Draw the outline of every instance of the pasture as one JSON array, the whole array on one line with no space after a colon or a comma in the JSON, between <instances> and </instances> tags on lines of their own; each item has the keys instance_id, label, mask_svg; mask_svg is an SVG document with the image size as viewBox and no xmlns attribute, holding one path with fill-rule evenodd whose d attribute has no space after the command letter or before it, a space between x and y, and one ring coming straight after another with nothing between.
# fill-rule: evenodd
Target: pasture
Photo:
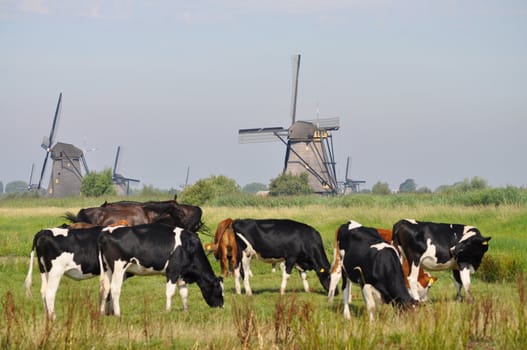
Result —
<instances>
[{"instance_id":1,"label":"pasture","mask_svg":"<svg viewBox=\"0 0 527 350\"><path fill-rule=\"evenodd\" d=\"M379 349L477 349L527 348L527 304L525 286L525 274L527 262L527 209L523 206L397 205L393 206L373 205L342 206L317 204L304 206L260 207L203 206L204 222L214 231L218 222L226 218L290 218L314 226L322 235L328 260L333 260L333 241L336 227L352 218L364 225L389 228L400 218L469 224L478 227L484 236L492 236L490 247L481 267L472 277L475 302L470 304L456 302L454 282L450 272L433 272L439 278L430 291L430 302L411 312L399 312L388 305L377 307L375 323L370 323L358 287L353 286L352 318L350 322L343 320L341 294L337 296L333 305L328 305L326 296L313 271L307 275L313 292L305 293L299 276L295 274L289 280L285 297L279 295L280 272L272 273L270 265L253 261L252 297L234 294L234 282L231 276L225 280L225 307L221 309L208 308L196 285L189 286L189 312L183 312L179 295L174 295L172 312L165 312L165 280L163 276L135 277L124 282L121 297L121 318L100 316L98 312L98 278L80 282L62 278L56 301L57 320L46 322L39 293L40 277L36 265L33 274L32 298L26 298L23 283L26 275L33 236L39 229L62 224L65 211L75 212L82 207L97 205L100 200L92 202L66 202L46 200L43 205L33 199L32 203L14 201L0 204L0 294L2 309L0 320L1 348L82 349L186 348L195 349ZM220 265L210 256L213 268L219 275ZM210 242L212 238L201 234L202 243Z\"/></svg>"}]
</instances>

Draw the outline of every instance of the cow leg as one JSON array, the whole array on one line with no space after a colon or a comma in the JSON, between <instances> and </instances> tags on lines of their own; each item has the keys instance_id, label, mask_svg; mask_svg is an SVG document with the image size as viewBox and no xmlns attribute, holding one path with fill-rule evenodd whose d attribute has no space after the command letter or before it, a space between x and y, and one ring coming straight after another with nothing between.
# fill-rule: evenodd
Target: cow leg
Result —
<instances>
[{"instance_id":1,"label":"cow leg","mask_svg":"<svg viewBox=\"0 0 527 350\"><path fill-rule=\"evenodd\" d=\"M234 243L231 248L231 266L233 270L236 265L237 253L237 246L234 241Z\"/></svg>"},{"instance_id":2,"label":"cow leg","mask_svg":"<svg viewBox=\"0 0 527 350\"><path fill-rule=\"evenodd\" d=\"M280 289L280 293L281 295L285 294L286 284L287 286L287 281L290 277L294 264L290 261L286 261L284 265L284 263L279 264L282 271L282 280Z\"/></svg>"},{"instance_id":3,"label":"cow leg","mask_svg":"<svg viewBox=\"0 0 527 350\"><path fill-rule=\"evenodd\" d=\"M350 281L346 275L347 282L343 291L343 298L344 308L343 313L344 317L347 321L351 319L350 309L349 305L351 302L351 283L352 285L351 279Z\"/></svg>"},{"instance_id":4,"label":"cow leg","mask_svg":"<svg viewBox=\"0 0 527 350\"><path fill-rule=\"evenodd\" d=\"M171 310L171 302L172 298L175 293L176 289L177 288L176 283L172 282L170 278L167 278L166 289L166 310L167 312Z\"/></svg>"},{"instance_id":5,"label":"cow leg","mask_svg":"<svg viewBox=\"0 0 527 350\"><path fill-rule=\"evenodd\" d=\"M242 254L242 259L241 263L244 271L244 286L246 294L247 295L252 295L252 292L249 281L251 273L250 266L251 256L247 253L244 251Z\"/></svg>"},{"instance_id":6,"label":"cow leg","mask_svg":"<svg viewBox=\"0 0 527 350\"><path fill-rule=\"evenodd\" d=\"M48 277L48 273L46 272L42 273L41 274L41 286L40 290L41 298L43 304L44 310L46 313L47 315L47 309L45 296L46 296L47 285Z\"/></svg>"},{"instance_id":7,"label":"cow leg","mask_svg":"<svg viewBox=\"0 0 527 350\"><path fill-rule=\"evenodd\" d=\"M310 292L309 283L308 285L307 276L307 272L305 271L300 271L300 276L301 276L304 288L304 289L306 292Z\"/></svg>"},{"instance_id":8,"label":"cow leg","mask_svg":"<svg viewBox=\"0 0 527 350\"><path fill-rule=\"evenodd\" d=\"M365 284L362 289L362 295L365 302L367 311L369 315L370 322L374 322L374 317L373 312L376 306L375 299L379 299L381 297L380 296L377 290L370 284Z\"/></svg>"},{"instance_id":9,"label":"cow leg","mask_svg":"<svg viewBox=\"0 0 527 350\"><path fill-rule=\"evenodd\" d=\"M59 269L55 266L51 268L51 269L47 275L47 283L44 292L44 304L48 317L52 320L56 319L55 318L54 304L57 290L64 272L63 268Z\"/></svg>"},{"instance_id":10,"label":"cow leg","mask_svg":"<svg viewBox=\"0 0 527 350\"><path fill-rule=\"evenodd\" d=\"M113 311L113 307L111 301L109 297L110 293L110 285L112 274L110 270L102 271L100 276L99 287L100 307L100 311L101 315L110 315Z\"/></svg>"},{"instance_id":11,"label":"cow leg","mask_svg":"<svg viewBox=\"0 0 527 350\"><path fill-rule=\"evenodd\" d=\"M241 263L239 263L234 270L235 289L236 293L237 294L241 294L241 287L240 283L241 271L240 273L241 267Z\"/></svg>"},{"instance_id":12,"label":"cow leg","mask_svg":"<svg viewBox=\"0 0 527 350\"><path fill-rule=\"evenodd\" d=\"M334 255L335 256L333 265L331 270L330 277L330 283L328 293L328 302L332 304L335 293L336 288L338 287L338 283L342 276L342 258L337 258L337 254L339 254L339 252L335 250ZM343 252L340 252L343 258Z\"/></svg>"},{"instance_id":13,"label":"cow leg","mask_svg":"<svg viewBox=\"0 0 527 350\"><path fill-rule=\"evenodd\" d=\"M412 263L410 266L410 273L407 278L408 279L409 289L410 294L413 298L414 299L419 301L420 299L419 294L418 279L419 269L419 265L416 265Z\"/></svg>"},{"instance_id":14,"label":"cow leg","mask_svg":"<svg viewBox=\"0 0 527 350\"><path fill-rule=\"evenodd\" d=\"M188 289L186 284L184 280L182 279L178 279L177 284L179 288L179 292L181 300L182 300L183 308L184 311L188 311Z\"/></svg>"},{"instance_id":15,"label":"cow leg","mask_svg":"<svg viewBox=\"0 0 527 350\"><path fill-rule=\"evenodd\" d=\"M470 268L465 267L460 270L453 270L454 280L455 278L457 293L456 298L459 302L463 300L461 293L462 286L465 291L466 299L468 303L472 303L473 299L470 292L470 272L471 274Z\"/></svg>"},{"instance_id":16,"label":"cow leg","mask_svg":"<svg viewBox=\"0 0 527 350\"><path fill-rule=\"evenodd\" d=\"M111 279L111 287L110 287L113 304L114 316L120 316L120 305L119 305L121 289L124 278L124 276L127 266L126 262L122 261L114 261L114 270Z\"/></svg>"},{"instance_id":17,"label":"cow leg","mask_svg":"<svg viewBox=\"0 0 527 350\"><path fill-rule=\"evenodd\" d=\"M225 278L228 276L229 270L228 253L228 249L224 246L223 245L220 247L221 251L221 259L220 261L222 273Z\"/></svg>"}]
</instances>

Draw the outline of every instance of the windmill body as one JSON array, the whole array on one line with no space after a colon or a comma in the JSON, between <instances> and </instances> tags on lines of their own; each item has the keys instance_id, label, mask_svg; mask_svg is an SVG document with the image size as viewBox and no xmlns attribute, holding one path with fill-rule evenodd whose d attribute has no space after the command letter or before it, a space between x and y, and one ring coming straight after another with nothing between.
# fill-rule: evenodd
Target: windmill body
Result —
<instances>
[{"instance_id":1,"label":"windmill body","mask_svg":"<svg viewBox=\"0 0 527 350\"><path fill-rule=\"evenodd\" d=\"M83 176L82 168L84 165L84 155L82 150L71 144L59 142L50 149L50 156L52 160L52 166L49 184L47 191L48 195L55 197L78 196L80 193Z\"/></svg>"},{"instance_id":2,"label":"windmill body","mask_svg":"<svg viewBox=\"0 0 527 350\"><path fill-rule=\"evenodd\" d=\"M299 67L300 63L300 55L294 55L292 59L293 69L293 84L291 114L292 123L289 128L278 127L239 129L239 143L282 141L286 146L286 152L284 162L283 174L299 175L304 173L308 173L308 182L313 191L320 194L338 193L332 138L331 132L339 129L339 117L301 121L296 121L296 105Z\"/></svg>"}]
</instances>

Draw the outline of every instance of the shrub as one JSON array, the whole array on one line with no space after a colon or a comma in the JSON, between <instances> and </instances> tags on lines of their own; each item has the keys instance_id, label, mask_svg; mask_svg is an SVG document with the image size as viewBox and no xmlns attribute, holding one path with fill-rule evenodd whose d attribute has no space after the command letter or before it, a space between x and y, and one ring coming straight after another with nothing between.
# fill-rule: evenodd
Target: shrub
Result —
<instances>
[{"instance_id":1,"label":"shrub","mask_svg":"<svg viewBox=\"0 0 527 350\"><path fill-rule=\"evenodd\" d=\"M199 180L193 185L185 187L185 188L178 197L182 203L191 203L195 205L202 205L220 197L233 194L240 193L240 188L236 181L221 175L217 176L214 176L204 179Z\"/></svg>"},{"instance_id":2,"label":"shrub","mask_svg":"<svg viewBox=\"0 0 527 350\"><path fill-rule=\"evenodd\" d=\"M308 182L308 173L303 173L299 175L287 174L280 175L276 178L271 180L269 187L270 195L274 196L285 195L302 195L314 193Z\"/></svg>"},{"instance_id":3,"label":"shrub","mask_svg":"<svg viewBox=\"0 0 527 350\"><path fill-rule=\"evenodd\" d=\"M113 186L112 176L112 172L109 168L99 173L95 172L91 172L84 176L81 186L81 193L88 197L97 197L105 195L115 195L115 190Z\"/></svg>"},{"instance_id":4,"label":"shrub","mask_svg":"<svg viewBox=\"0 0 527 350\"><path fill-rule=\"evenodd\" d=\"M510 282L516 281L519 275L523 274L523 268L522 263L513 257L506 255L492 255L486 254L483 258L480 266L478 270L477 276L484 281L489 282L501 282L505 281Z\"/></svg>"}]
</instances>

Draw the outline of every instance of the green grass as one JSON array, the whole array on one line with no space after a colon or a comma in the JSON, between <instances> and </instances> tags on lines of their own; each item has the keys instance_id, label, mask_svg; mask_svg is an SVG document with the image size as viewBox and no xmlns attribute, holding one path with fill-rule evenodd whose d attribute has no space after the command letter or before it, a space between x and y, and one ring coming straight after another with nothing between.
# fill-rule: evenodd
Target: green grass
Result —
<instances>
[{"instance_id":1,"label":"green grass","mask_svg":"<svg viewBox=\"0 0 527 350\"><path fill-rule=\"evenodd\" d=\"M291 218L310 224L322 233L328 259L332 261L332 246L336 228L351 218L367 226L390 227L399 219L411 217L422 220L463 223L477 226L485 236L492 236L486 261L473 277L472 292L476 301L470 305L454 301L455 289L450 272L434 272L439 278L430 291L431 302L411 312L400 312L388 305L378 307L375 314L376 322L370 324L357 286L353 286L352 321L345 321L342 316L342 305L340 294L330 306L314 273L307 274L313 293L304 293L300 276L294 275L289 279L286 296L279 296L280 273L271 273L270 265L259 262L253 262L251 285L254 293L252 297L235 295L233 277L226 278L225 309L212 309L207 306L195 284L189 287L189 312L183 312L179 295L174 295L172 312L165 312L165 280L163 276L135 277L124 282L121 298L122 317L118 318L98 315L98 278L80 282L65 278L61 281L56 302L57 321L50 323L45 320L39 292L40 278L36 268L33 275L33 298L26 298L23 283L27 270L33 235L42 228L62 224L65 210L75 211L87 204L87 200L67 200L61 202L46 200L42 202L0 201L0 300L2 312L0 318L0 348L83 349L189 348L231 349L236 348L259 349L382 349L476 349L527 348L525 284L524 280L527 258L527 209L518 205L479 206L403 203L398 205L375 203L347 206L326 202L297 206L204 206L204 220L213 232L218 222L228 217L237 218ZM211 260L214 269L219 274L219 263ZM89 205L99 205L102 200L92 200ZM201 235L204 244L212 238Z\"/></svg>"}]
</instances>

